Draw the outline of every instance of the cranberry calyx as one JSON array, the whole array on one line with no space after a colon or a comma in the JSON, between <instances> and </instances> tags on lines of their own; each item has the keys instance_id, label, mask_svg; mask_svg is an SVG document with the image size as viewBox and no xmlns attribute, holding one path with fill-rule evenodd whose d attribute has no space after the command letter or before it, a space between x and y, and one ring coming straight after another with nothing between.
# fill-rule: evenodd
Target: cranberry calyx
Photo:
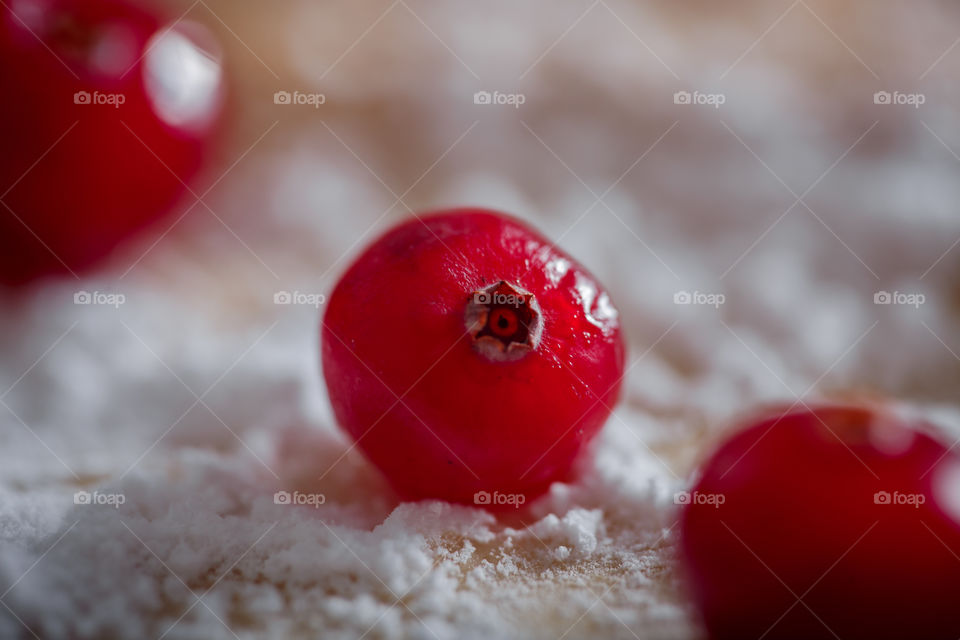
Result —
<instances>
[{"instance_id":1,"label":"cranberry calyx","mask_svg":"<svg viewBox=\"0 0 960 640\"><path fill-rule=\"evenodd\" d=\"M542 330L542 314L535 296L517 286L502 280L490 286L471 293L466 307L465 325L473 340L474 346L478 352L493 360L506 361L516 360L535 349L539 343Z\"/></svg>"}]
</instances>

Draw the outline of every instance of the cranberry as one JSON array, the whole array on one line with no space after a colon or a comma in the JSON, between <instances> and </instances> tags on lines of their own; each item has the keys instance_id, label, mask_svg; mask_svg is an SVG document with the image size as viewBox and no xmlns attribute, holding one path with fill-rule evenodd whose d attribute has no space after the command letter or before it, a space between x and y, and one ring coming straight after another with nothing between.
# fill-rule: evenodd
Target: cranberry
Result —
<instances>
[{"instance_id":1,"label":"cranberry","mask_svg":"<svg viewBox=\"0 0 960 640\"><path fill-rule=\"evenodd\" d=\"M773 414L733 436L707 461L682 513L681 552L691 579L692 593L712 638L950 638L960 638L960 618L957 614L956 591L960 582L960 458L924 431L927 427L886 407L825 406L814 409Z\"/></svg>"},{"instance_id":2,"label":"cranberry","mask_svg":"<svg viewBox=\"0 0 960 640\"><path fill-rule=\"evenodd\" d=\"M625 355L617 314L606 292L583 267L523 223L498 213L474 208L443 212L401 224L386 233L358 258L332 292L322 325L322 362L329 395L338 421L404 498L430 497L495 506L515 506L544 492L552 481L564 478L575 458L604 423L618 397Z\"/></svg>"},{"instance_id":3,"label":"cranberry","mask_svg":"<svg viewBox=\"0 0 960 640\"><path fill-rule=\"evenodd\" d=\"M44 275L84 269L105 256L118 243L168 210L197 170L213 134L223 94L220 66L203 47L211 48L199 26L185 21L167 31L161 16L124 0L11 0L0 7L0 138L3 142L0 169L0 283L19 285Z\"/></svg>"}]
</instances>

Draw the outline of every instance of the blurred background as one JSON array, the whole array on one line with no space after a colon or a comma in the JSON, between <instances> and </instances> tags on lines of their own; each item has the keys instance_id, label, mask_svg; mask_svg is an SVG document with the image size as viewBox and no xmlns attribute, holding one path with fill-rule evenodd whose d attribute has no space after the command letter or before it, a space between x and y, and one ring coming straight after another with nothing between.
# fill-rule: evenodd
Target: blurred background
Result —
<instances>
[{"instance_id":1,"label":"blurred background","mask_svg":"<svg viewBox=\"0 0 960 640\"><path fill-rule=\"evenodd\" d=\"M220 138L199 175L167 215L119 247L94 269L3 293L0 330L0 633L3 637L700 638L673 563L676 518L671 497L731 419L761 404L857 395L889 396L917 407L960 436L960 127L960 6L946 2L791 1L734 3L629 1L440 3L406 0L355 2L173 0L155 5L172 19L203 24L219 42L227 88ZM368 242L413 213L463 204L503 209L532 223L597 274L621 312L630 351L624 396L575 485L562 485L514 518L437 503L401 504L334 425L318 370L317 317L337 278ZM274 504L274 492L296 488L325 496L316 510ZM124 497L118 506L75 504L77 490ZM120 304L76 303L77 293L121 295Z\"/></svg>"}]
</instances>

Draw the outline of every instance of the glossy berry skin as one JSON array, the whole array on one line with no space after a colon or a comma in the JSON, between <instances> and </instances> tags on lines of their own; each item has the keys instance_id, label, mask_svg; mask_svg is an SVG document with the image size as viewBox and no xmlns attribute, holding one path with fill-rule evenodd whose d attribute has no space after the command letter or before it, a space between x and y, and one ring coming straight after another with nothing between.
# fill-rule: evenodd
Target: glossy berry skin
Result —
<instances>
[{"instance_id":1,"label":"glossy berry skin","mask_svg":"<svg viewBox=\"0 0 960 640\"><path fill-rule=\"evenodd\" d=\"M577 455L603 425L618 397L625 355L617 314L606 292L585 269L524 223L494 211L462 208L413 219L390 230L367 249L348 270L330 296L321 330L323 372L337 420L404 498L434 498L503 507L504 494L521 494L526 503L545 491L551 482L564 478ZM490 501L474 496L478 491L490 493Z\"/></svg>"},{"instance_id":2,"label":"glossy berry skin","mask_svg":"<svg viewBox=\"0 0 960 640\"><path fill-rule=\"evenodd\" d=\"M712 638L869 639L901 638L952 639L960 638L960 620L956 601L960 575L960 459L943 444L921 430L924 426L885 407L827 406L806 410L773 413L729 438L704 465L681 517L681 552L695 600Z\"/></svg>"},{"instance_id":3,"label":"glossy berry skin","mask_svg":"<svg viewBox=\"0 0 960 640\"><path fill-rule=\"evenodd\" d=\"M125 0L10 0L0 8L0 135L0 174L0 284L20 285L47 275L81 271L99 261L120 242L168 211L198 170L214 136L223 95L221 68L204 50L212 48L200 26L184 21L166 33L165 17Z\"/></svg>"}]
</instances>

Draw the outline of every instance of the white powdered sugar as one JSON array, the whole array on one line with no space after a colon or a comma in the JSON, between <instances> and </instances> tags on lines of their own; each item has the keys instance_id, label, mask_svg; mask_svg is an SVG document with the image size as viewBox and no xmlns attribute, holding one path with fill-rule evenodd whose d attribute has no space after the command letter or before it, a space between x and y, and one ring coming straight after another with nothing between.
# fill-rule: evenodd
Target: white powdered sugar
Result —
<instances>
[{"instance_id":1,"label":"white powdered sugar","mask_svg":"<svg viewBox=\"0 0 960 640\"><path fill-rule=\"evenodd\" d=\"M227 47L250 76L237 78L235 131L214 178L229 171L206 200L220 220L197 208L153 247L150 237L121 250L105 268L78 281L68 277L3 300L0 343L0 637L85 638L700 638L675 559L677 534L675 497L721 430L756 405L867 391L898 398L960 437L958 313L960 238L958 162L957 99L946 85L947 62L925 76L926 105L918 109L875 106L872 93L917 78L953 40L932 8L916 9L907 25L893 9L877 9L876 23L932 33L895 61L884 38L852 35L853 20L810 4L883 80L879 82L801 6L783 20L779 36L738 58L776 17L751 6L740 22L617 1L600 3L563 35L588 7L541 2L395 6L356 47L343 54L386 8L300 2L259 15L224 2L209 3L282 80L276 81L240 43ZM318 317L338 275L375 235L419 210L466 204L501 208L527 220L583 263L607 286L630 345L622 398L572 483L556 483L545 497L496 516L481 509L432 501L401 504L334 422L319 371ZM320 87L328 99L320 108L273 105L272 91ZM675 91L724 93L722 105L674 104ZM526 95L523 104L474 104L478 90ZM253 36L259 22L286 35L272 46ZM77 292L100 293L103 304L76 304Z\"/></svg>"}]
</instances>

